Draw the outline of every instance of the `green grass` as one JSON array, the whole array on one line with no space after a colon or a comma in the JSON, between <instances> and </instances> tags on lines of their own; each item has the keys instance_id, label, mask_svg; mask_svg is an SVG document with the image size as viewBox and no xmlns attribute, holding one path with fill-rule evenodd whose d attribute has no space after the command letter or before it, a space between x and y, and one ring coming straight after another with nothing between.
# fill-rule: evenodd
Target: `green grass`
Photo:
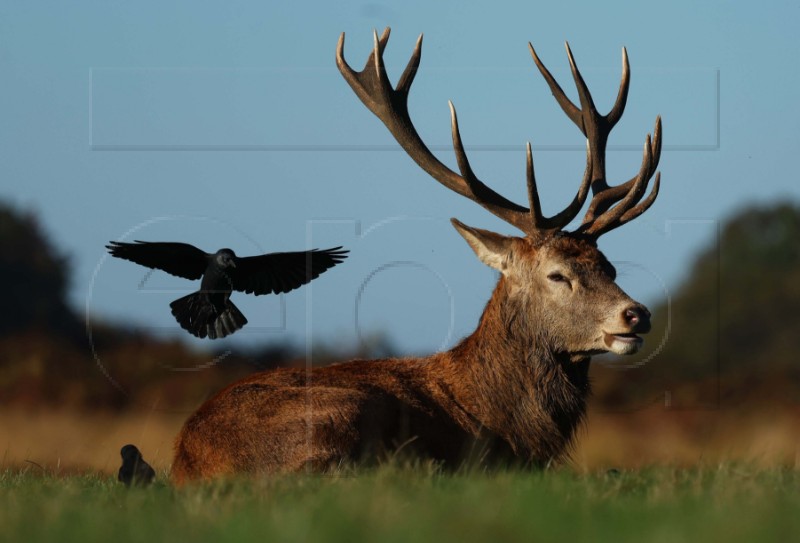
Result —
<instances>
[{"instance_id":1,"label":"green grass","mask_svg":"<svg viewBox=\"0 0 800 543\"><path fill-rule=\"evenodd\" d=\"M388 467L332 476L301 475L268 479L218 482L179 489L161 483L146 489L126 489L110 478L89 475L58 477L32 471L0 473L0 538L10 541L102 541L106 542L179 540L194 541L370 541L391 542L422 541L612 541L616 543L648 541L797 541L800 534L800 472L789 470L766 470L728 465L716 468L679 469L659 468L615 474L579 475L566 470L532 473L513 471L488 474L441 474L434 470Z\"/></svg>"}]
</instances>

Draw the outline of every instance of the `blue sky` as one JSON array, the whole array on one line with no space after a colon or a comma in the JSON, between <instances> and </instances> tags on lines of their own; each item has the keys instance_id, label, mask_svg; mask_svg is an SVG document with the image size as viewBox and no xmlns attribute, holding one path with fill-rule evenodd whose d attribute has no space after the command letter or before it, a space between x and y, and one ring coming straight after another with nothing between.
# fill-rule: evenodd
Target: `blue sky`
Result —
<instances>
[{"instance_id":1,"label":"blue sky","mask_svg":"<svg viewBox=\"0 0 800 543\"><path fill-rule=\"evenodd\" d=\"M629 51L633 79L625 117L612 135L608 159L610 180L626 180L639 168L641 145L659 113L663 118L662 191L655 205L640 219L601 238L600 247L619 268L621 285L634 297L651 305L678 287L696 250L714 241L719 223L738 208L757 202L800 198L795 162L800 114L797 106L800 5L788 2L555 3L519 2L289 3L241 2L100 2L4 2L0 8L0 157L3 169L0 197L35 212L74 268L70 299L93 315L125 320L164 336L183 336L169 313L168 303L196 285L103 256L106 242L119 239L186 241L211 252L226 245L241 255L344 245L352 250L351 258L304 289L282 297L234 297L251 323L229 341L246 346L278 339L315 340L350 345L363 336L385 331L402 352L423 353L446 347L472 331L495 282L495 274L480 263L450 225L449 217L508 234L515 230L429 178L397 147L384 127L356 98L334 67L334 53L339 33L346 32L346 58L360 70L372 45L372 28L393 27L385 62L394 80L403 69L419 32L425 34L422 63L411 94L411 115L424 139L453 167L447 99L454 101L473 168L485 182L508 197L524 203L524 143L531 140L544 210L551 213L569 202L583 173L583 139L557 106L527 53L528 40L570 95L574 95L562 42L568 40L601 111L608 109L617 93L622 45Z\"/></svg>"}]
</instances>

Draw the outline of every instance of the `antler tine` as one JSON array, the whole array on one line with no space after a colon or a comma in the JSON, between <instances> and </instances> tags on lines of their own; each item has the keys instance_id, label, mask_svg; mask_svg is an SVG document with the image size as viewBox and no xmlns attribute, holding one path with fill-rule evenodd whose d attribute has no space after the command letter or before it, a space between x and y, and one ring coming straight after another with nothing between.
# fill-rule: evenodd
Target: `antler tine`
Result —
<instances>
[{"instance_id":1,"label":"antler tine","mask_svg":"<svg viewBox=\"0 0 800 543\"><path fill-rule=\"evenodd\" d=\"M385 83L382 88L390 86L383 59L383 54L391 31L387 26L379 39L377 31L373 28L373 39L374 43L373 50L368 58L367 62L364 69L365 71L369 69L371 64L375 71L375 74L378 80Z\"/></svg>"},{"instance_id":2,"label":"antler tine","mask_svg":"<svg viewBox=\"0 0 800 543\"><path fill-rule=\"evenodd\" d=\"M397 92L401 93L407 97L416 74L421 60L421 50L423 38L423 34L420 34L415 45L412 55L406 67L399 80L396 88Z\"/></svg>"},{"instance_id":3,"label":"antler tine","mask_svg":"<svg viewBox=\"0 0 800 543\"><path fill-rule=\"evenodd\" d=\"M548 85L554 97L566 115L583 131L583 122L581 112L566 95L558 83L546 67L541 61L535 51L531 43L529 41L529 50L537 67Z\"/></svg>"},{"instance_id":4,"label":"antler tine","mask_svg":"<svg viewBox=\"0 0 800 543\"><path fill-rule=\"evenodd\" d=\"M585 136L588 127L587 116L596 118L600 116L596 109L590 92L576 64L570 48L568 42L565 42L565 47L574 81L577 89L581 105L581 109L583 124L582 128Z\"/></svg>"},{"instance_id":5,"label":"antler tine","mask_svg":"<svg viewBox=\"0 0 800 543\"><path fill-rule=\"evenodd\" d=\"M368 58L364 69L360 72L354 71L344 59L344 33L340 36L336 57L337 66L345 79L362 102L384 123L396 140L411 158L425 171L444 186L474 201L500 218L527 233L532 233L528 209L514 203L492 190L477 178L469 165L461 140L454 108L451 109L454 148L462 175L457 174L434 156L420 137L409 116L407 103L409 92L421 59L422 36L418 39L410 59L396 87L392 88L383 61L383 52L388 42L390 31L388 27L379 38L374 32L374 47Z\"/></svg>"},{"instance_id":6,"label":"antler tine","mask_svg":"<svg viewBox=\"0 0 800 543\"><path fill-rule=\"evenodd\" d=\"M588 195L591 182L592 164L593 166L592 154L589 148L589 143L587 139L587 154L586 165L583 178L578 191L573 200L565 209L550 219L553 226L560 229L565 227L577 216L584 204Z\"/></svg>"},{"instance_id":7,"label":"antler tine","mask_svg":"<svg viewBox=\"0 0 800 543\"><path fill-rule=\"evenodd\" d=\"M654 128L653 137L653 147L652 151L653 161L653 170L656 168L660 160L662 146L661 142L662 140L661 136L662 126L661 119L660 115L657 115Z\"/></svg>"},{"instance_id":8,"label":"antler tine","mask_svg":"<svg viewBox=\"0 0 800 543\"><path fill-rule=\"evenodd\" d=\"M617 98L612 108L606 116L607 121L611 127L615 126L624 112L627 100L630 83L630 70L628 57L626 48L622 47L622 74Z\"/></svg>"},{"instance_id":9,"label":"antler tine","mask_svg":"<svg viewBox=\"0 0 800 543\"><path fill-rule=\"evenodd\" d=\"M536 184L531 145L528 141L526 147L526 174L528 194L530 218L534 228L537 229L544 227L544 218L542 214L540 201Z\"/></svg>"}]
</instances>

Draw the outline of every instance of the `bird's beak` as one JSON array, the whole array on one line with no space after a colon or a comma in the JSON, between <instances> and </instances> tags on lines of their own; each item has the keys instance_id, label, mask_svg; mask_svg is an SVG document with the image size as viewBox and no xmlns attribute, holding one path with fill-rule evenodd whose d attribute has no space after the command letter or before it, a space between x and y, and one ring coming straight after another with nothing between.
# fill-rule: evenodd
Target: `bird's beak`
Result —
<instances>
[{"instance_id":1,"label":"bird's beak","mask_svg":"<svg viewBox=\"0 0 800 543\"><path fill-rule=\"evenodd\" d=\"M235 261L231 260L230 262L230 266L236 268L236 266Z\"/></svg>"}]
</instances>

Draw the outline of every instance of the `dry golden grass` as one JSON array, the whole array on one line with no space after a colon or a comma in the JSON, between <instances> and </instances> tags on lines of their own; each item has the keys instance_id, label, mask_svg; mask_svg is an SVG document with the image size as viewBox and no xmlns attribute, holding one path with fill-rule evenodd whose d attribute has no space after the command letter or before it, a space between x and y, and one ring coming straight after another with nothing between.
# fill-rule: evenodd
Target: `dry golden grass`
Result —
<instances>
[{"instance_id":1,"label":"dry golden grass","mask_svg":"<svg viewBox=\"0 0 800 543\"><path fill-rule=\"evenodd\" d=\"M681 411L651 407L628 413L615 413L592 410L578 437L570 465L579 472L590 472L614 467L622 469L656 465L684 466L711 465L723 462L741 462L764 467L784 466L800 469L800 408L767 407L731 410ZM170 468L173 441L188 413L168 413L157 411L117 414L64 411L39 411L7 410L0 414L0 446L3 450L1 468L39 465L55 472L91 471L115 473L120 463L119 450L125 443L134 443L142 450L146 460L162 473Z\"/></svg>"},{"instance_id":2,"label":"dry golden grass","mask_svg":"<svg viewBox=\"0 0 800 543\"><path fill-rule=\"evenodd\" d=\"M591 470L607 467L636 468L652 465L691 466L735 462L740 462L763 467L787 467L800 468L800 409L794 407L762 406L748 408L681 411L655 407L627 413L591 412L579 438L573 457L574 465L580 469Z\"/></svg>"},{"instance_id":3,"label":"dry golden grass","mask_svg":"<svg viewBox=\"0 0 800 543\"><path fill-rule=\"evenodd\" d=\"M142 450L145 458L159 472L167 470L171 461L173 440L188 414L182 413L145 412L120 414L94 413L67 411L37 411L7 410L0 415L0 446L3 450L3 467L22 467L33 462L49 470L70 472L88 470L115 474L121 462L119 452L121 447L128 443L135 443Z\"/></svg>"}]
</instances>

